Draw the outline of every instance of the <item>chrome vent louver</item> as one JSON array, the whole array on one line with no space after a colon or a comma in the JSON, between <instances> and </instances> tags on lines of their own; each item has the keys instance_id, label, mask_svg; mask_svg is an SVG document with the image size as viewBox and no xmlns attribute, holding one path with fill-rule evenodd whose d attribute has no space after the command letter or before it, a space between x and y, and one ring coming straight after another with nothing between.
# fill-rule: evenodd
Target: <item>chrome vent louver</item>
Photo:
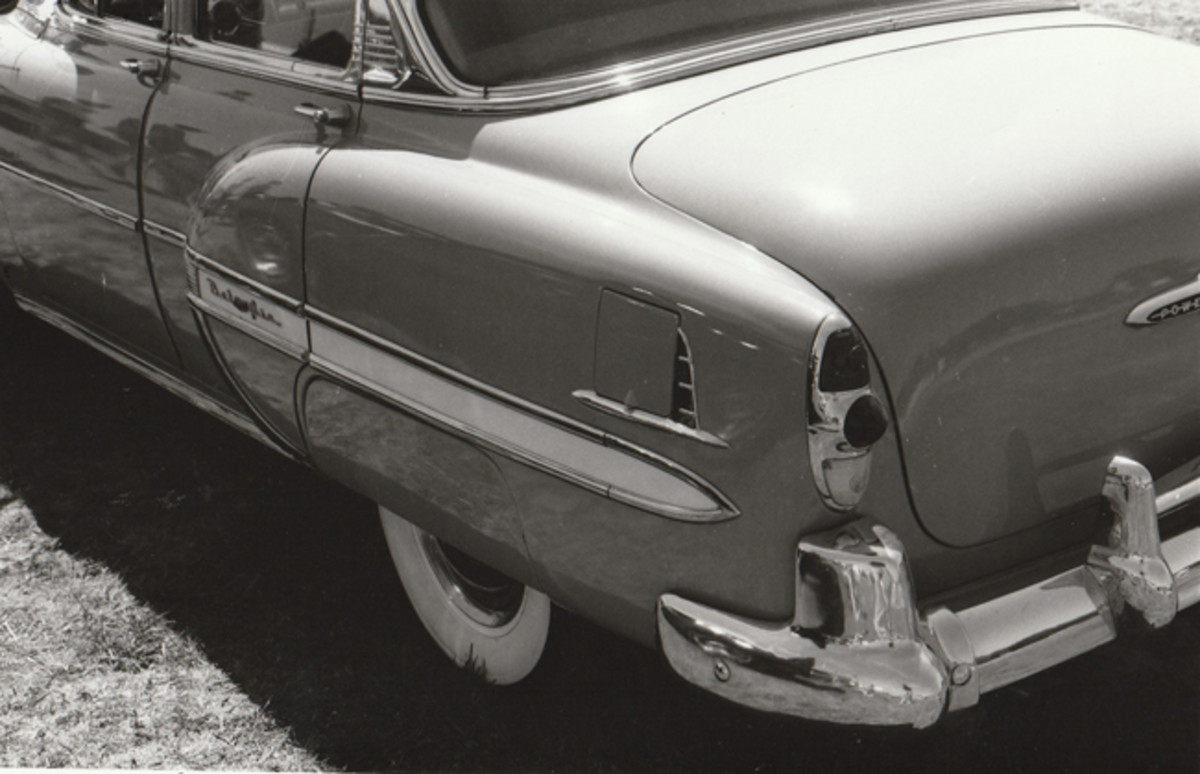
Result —
<instances>
[{"instance_id":1,"label":"chrome vent louver","mask_svg":"<svg viewBox=\"0 0 1200 774\"><path fill-rule=\"evenodd\" d=\"M399 26L392 9L377 0L359 0L352 61L364 85L395 89L406 83L413 73L399 31Z\"/></svg>"},{"instance_id":2,"label":"chrome vent louver","mask_svg":"<svg viewBox=\"0 0 1200 774\"><path fill-rule=\"evenodd\" d=\"M699 423L696 399L695 372L690 345L685 334L680 328L677 333L677 347L675 363L675 376L671 419L676 422L693 430L699 430Z\"/></svg>"},{"instance_id":3,"label":"chrome vent louver","mask_svg":"<svg viewBox=\"0 0 1200 774\"><path fill-rule=\"evenodd\" d=\"M364 25L361 47L361 60L364 71L381 70L397 73L401 71L403 66L403 58L399 52L390 22L369 22Z\"/></svg>"}]
</instances>

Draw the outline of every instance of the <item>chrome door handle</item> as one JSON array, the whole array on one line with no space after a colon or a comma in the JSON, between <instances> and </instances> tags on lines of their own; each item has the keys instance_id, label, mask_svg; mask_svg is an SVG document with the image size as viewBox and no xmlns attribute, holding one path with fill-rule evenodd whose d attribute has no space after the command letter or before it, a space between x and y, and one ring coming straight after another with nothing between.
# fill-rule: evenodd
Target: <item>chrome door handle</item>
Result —
<instances>
[{"instance_id":1,"label":"chrome door handle","mask_svg":"<svg viewBox=\"0 0 1200 774\"><path fill-rule=\"evenodd\" d=\"M162 64L159 60L153 59L144 60L134 59L125 59L120 61L119 66L130 73L140 77L154 77L158 76L162 68Z\"/></svg>"},{"instance_id":2,"label":"chrome door handle","mask_svg":"<svg viewBox=\"0 0 1200 774\"><path fill-rule=\"evenodd\" d=\"M341 105L331 108L321 107L307 103L293 107L294 112L299 115L307 117L315 124L319 126L333 126L338 127L347 125L352 119L351 109L345 105Z\"/></svg>"}]
</instances>

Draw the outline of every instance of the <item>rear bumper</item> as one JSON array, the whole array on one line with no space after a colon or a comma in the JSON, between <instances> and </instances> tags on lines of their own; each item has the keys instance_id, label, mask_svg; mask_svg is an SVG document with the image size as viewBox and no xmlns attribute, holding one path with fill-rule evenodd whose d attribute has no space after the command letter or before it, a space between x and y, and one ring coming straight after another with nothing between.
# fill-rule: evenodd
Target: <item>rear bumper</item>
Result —
<instances>
[{"instance_id":1,"label":"rear bumper","mask_svg":"<svg viewBox=\"0 0 1200 774\"><path fill-rule=\"evenodd\" d=\"M842 723L929 726L944 713L975 705L981 693L1004 686L1115 639L1122 620L1133 616L1156 628L1170 622L1177 611L1200 601L1200 527L1160 542L1157 518L1200 498L1200 477L1157 498L1149 472L1137 462L1118 457L1111 461L1102 491L1114 515L1108 545L1093 547L1087 563L1033 585L956 612L943 607L921 613L917 609L903 545L888 529L866 519L800 542L797 555L796 612L790 623L766 624L734 616L668 593L658 600L658 628L662 650L674 670L686 680L732 701L759 709Z\"/></svg>"}]
</instances>

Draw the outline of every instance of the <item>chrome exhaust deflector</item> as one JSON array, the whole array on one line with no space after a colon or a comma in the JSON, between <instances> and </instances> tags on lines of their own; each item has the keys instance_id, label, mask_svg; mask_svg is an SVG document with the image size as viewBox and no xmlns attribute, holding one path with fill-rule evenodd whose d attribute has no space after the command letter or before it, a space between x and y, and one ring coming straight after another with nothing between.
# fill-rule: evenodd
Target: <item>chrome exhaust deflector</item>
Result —
<instances>
[{"instance_id":1,"label":"chrome exhaust deflector","mask_svg":"<svg viewBox=\"0 0 1200 774\"><path fill-rule=\"evenodd\" d=\"M1122 618L1136 617L1155 628L1170 623L1177 611L1200 601L1200 526L1163 542L1159 538L1158 517L1200 498L1200 478L1156 497L1150 473L1136 461L1116 456L1110 463L1102 491L1114 515L1108 545L1093 547L1086 564L1027 587L957 612L941 607L919 615L902 545L897 537L883 526L866 519L804 540L798 545L796 613L789 624L765 624L733 616L668 593L659 599L658 622L661 647L673 669L686 680L737 703L761 709L834 722L928 726L945 711L975 705L980 694L1034 674L1116 638Z\"/></svg>"}]
</instances>

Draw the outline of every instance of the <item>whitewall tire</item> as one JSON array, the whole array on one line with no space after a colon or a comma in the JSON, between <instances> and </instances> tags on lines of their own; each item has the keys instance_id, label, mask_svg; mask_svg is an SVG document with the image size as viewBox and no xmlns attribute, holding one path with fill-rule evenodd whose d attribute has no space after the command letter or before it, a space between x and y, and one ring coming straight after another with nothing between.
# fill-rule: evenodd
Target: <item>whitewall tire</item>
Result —
<instances>
[{"instance_id":1,"label":"whitewall tire","mask_svg":"<svg viewBox=\"0 0 1200 774\"><path fill-rule=\"evenodd\" d=\"M407 595L424 626L443 651L458 665L473 671L491 684L512 684L527 676L536 665L543 651L548 631L551 605L547 596L491 569L456 550L387 509L380 507L380 518L392 558Z\"/></svg>"}]
</instances>

